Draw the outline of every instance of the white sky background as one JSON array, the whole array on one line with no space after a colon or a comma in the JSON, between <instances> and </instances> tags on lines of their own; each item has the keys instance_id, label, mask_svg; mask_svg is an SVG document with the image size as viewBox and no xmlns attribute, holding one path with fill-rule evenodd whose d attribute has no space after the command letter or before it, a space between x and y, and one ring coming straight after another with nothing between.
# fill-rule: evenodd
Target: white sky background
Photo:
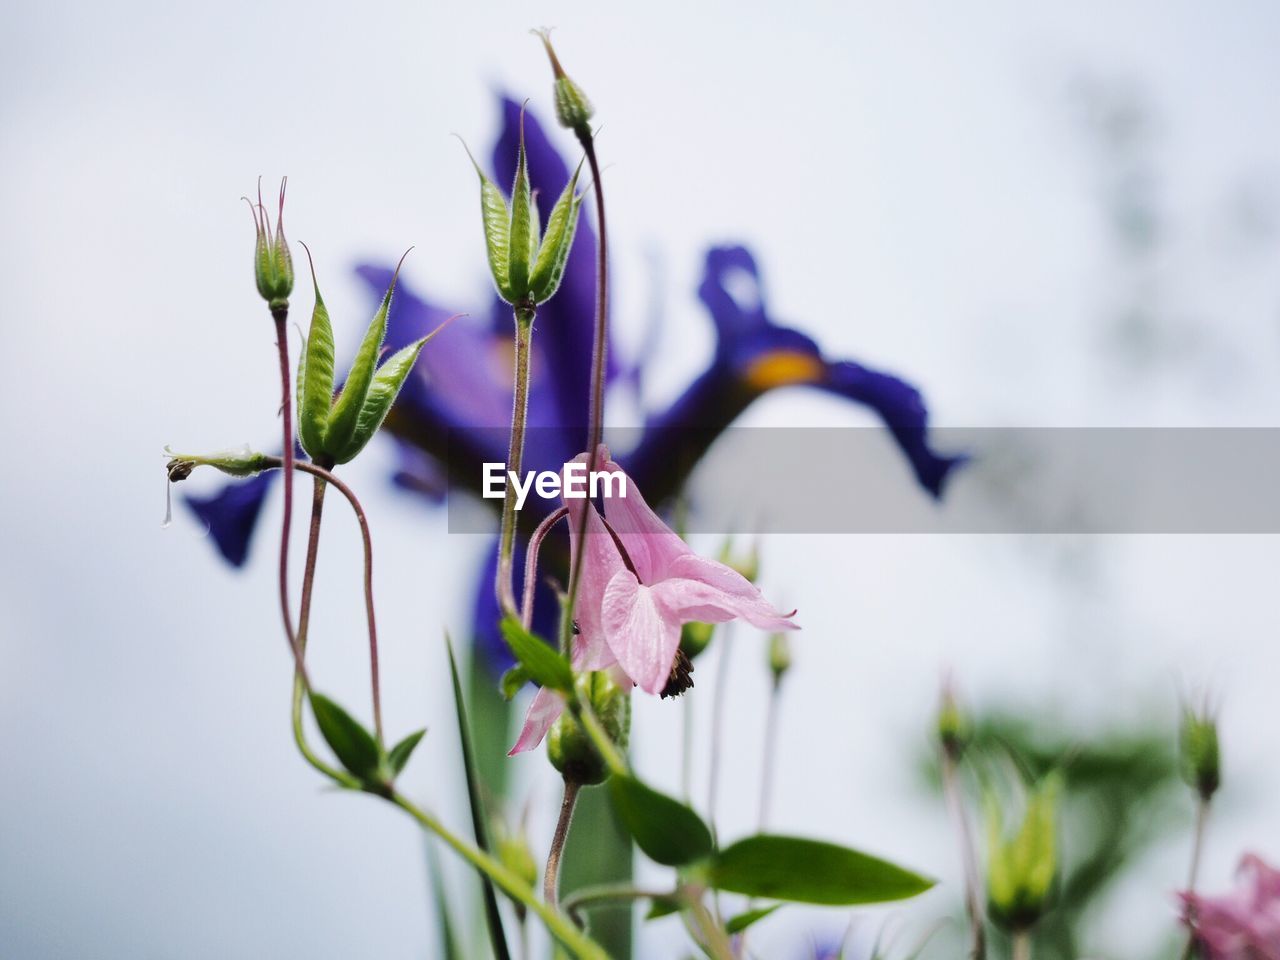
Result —
<instances>
[{"instance_id":1,"label":"white sky background","mask_svg":"<svg viewBox=\"0 0 1280 960\"><path fill-rule=\"evenodd\" d=\"M761 258L774 314L815 334L829 351L893 369L924 386L937 421L955 425L1275 425L1280 401L1280 130L1275 123L1280 15L1270 4L1087 4L660 4L624 15L603 4L213 4L57 2L6 6L0 15L0 202L6 231L0 265L0 432L6 443L0 561L0 954L16 957L428 956L432 950L419 837L408 822L368 798L325 795L293 751L287 728L289 664L278 634L269 532L243 575L226 570L186 520L162 534L162 444L209 449L275 437L277 393L270 323L249 281L250 223L240 197L259 175L290 174L289 237L312 244L340 343L354 344L369 307L347 268L358 258L393 258L412 242L407 277L442 302L472 309L488 302L473 177L450 131L487 151L497 119L491 93L509 89L549 114L548 70L527 26L557 23L560 53L601 111L622 341L636 343L648 300L646 257L661 252L667 308L659 397L678 389L711 349L710 324L692 295L707 242L744 239ZM944 665L978 702L1055 706L1090 730L1174 715L1178 685L1211 684L1221 697L1228 782L1202 877L1221 888L1246 847L1280 859L1274 588L1280 545L1273 536L1089 538L777 537L765 546L767 591L800 607L805 626L785 714L775 825L860 844L954 881L957 864L940 805L919 798L913 767ZM372 507L390 729L431 726L408 783L462 826L439 629L464 627L479 539L446 536L443 516L385 492L389 449L378 443L349 473ZM345 703L365 703L366 665L360 622L355 530L334 509L324 544L315 672ZM722 829L731 836L754 823L761 644L739 631ZM1161 850L1127 891L1096 952L1127 956L1159 938L1187 851ZM676 711L637 702L638 765L658 782L675 782ZM1138 255L1121 244L1106 205L1117 184L1138 182L1159 212L1158 240ZM829 400L791 392L753 409L750 423L866 423L862 413ZM811 930L840 930L842 914L798 910L770 921L756 946L783 957ZM1131 138L1107 148L1096 120L1136 106L1148 119ZM549 817L555 798L537 757L514 761L536 781L536 815ZM649 955L665 955L673 921L646 932ZM921 918L950 908L951 888L918 907Z\"/></svg>"}]
</instances>

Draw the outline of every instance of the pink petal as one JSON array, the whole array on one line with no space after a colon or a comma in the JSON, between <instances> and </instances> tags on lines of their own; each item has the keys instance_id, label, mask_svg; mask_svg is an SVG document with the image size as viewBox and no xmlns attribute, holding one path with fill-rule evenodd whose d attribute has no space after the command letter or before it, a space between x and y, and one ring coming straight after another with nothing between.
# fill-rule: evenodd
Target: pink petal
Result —
<instances>
[{"instance_id":1,"label":"pink petal","mask_svg":"<svg viewBox=\"0 0 1280 960\"><path fill-rule=\"evenodd\" d=\"M614 663L616 659L608 648L600 622L600 613L605 589L614 575L625 566L616 545L595 508L588 500L575 498L564 500L569 512L571 564L578 553L578 531L583 512L587 510L587 522L584 534L585 547L574 617L580 630L574 642L573 665L580 670L602 669ZM601 445L601 464L607 459L608 449ZM575 462L585 462L586 453L575 458Z\"/></svg>"},{"instance_id":2,"label":"pink petal","mask_svg":"<svg viewBox=\"0 0 1280 960\"><path fill-rule=\"evenodd\" d=\"M671 566L669 578L653 586L663 604L682 621L695 621L713 623L741 618L762 630L794 630L799 628L791 619L792 614L782 613L767 601L757 587L736 571L723 564L692 554L677 559Z\"/></svg>"},{"instance_id":3,"label":"pink petal","mask_svg":"<svg viewBox=\"0 0 1280 960\"><path fill-rule=\"evenodd\" d=\"M604 503L605 516L623 544L641 581L650 584L666 578L669 567L677 558L692 553L691 548L654 513L633 481L626 477L625 496L608 498ZM610 460L603 465L602 470L626 476L617 463Z\"/></svg>"},{"instance_id":4,"label":"pink petal","mask_svg":"<svg viewBox=\"0 0 1280 960\"><path fill-rule=\"evenodd\" d=\"M507 755L510 756L533 749L539 745L552 725L564 710L564 700L558 693L541 687L531 703L518 739Z\"/></svg>"},{"instance_id":5,"label":"pink petal","mask_svg":"<svg viewBox=\"0 0 1280 960\"><path fill-rule=\"evenodd\" d=\"M605 592L602 613L602 621L607 642L618 662L634 682L650 694L660 693L668 681L680 640L681 622L657 600L654 590L641 584L630 571L623 569L612 578Z\"/></svg>"}]
</instances>

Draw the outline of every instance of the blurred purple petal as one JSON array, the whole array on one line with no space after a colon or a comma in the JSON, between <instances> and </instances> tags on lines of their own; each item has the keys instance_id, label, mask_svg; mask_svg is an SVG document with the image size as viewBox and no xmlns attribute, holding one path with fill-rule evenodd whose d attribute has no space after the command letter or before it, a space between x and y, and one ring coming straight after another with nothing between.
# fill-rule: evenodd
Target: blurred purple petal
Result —
<instances>
[{"instance_id":1,"label":"blurred purple petal","mask_svg":"<svg viewBox=\"0 0 1280 960\"><path fill-rule=\"evenodd\" d=\"M188 494L181 499L195 516L206 524L213 540L223 558L235 567L242 566L246 560L256 523L267 494L278 472L268 471L246 480L228 484L216 493L207 497Z\"/></svg>"}]
</instances>

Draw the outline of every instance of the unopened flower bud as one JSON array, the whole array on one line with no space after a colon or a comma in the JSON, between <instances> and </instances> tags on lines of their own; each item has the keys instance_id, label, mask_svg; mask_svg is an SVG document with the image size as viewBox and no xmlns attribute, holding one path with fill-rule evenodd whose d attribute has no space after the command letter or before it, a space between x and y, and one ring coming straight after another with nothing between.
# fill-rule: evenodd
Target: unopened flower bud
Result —
<instances>
[{"instance_id":1,"label":"unopened flower bud","mask_svg":"<svg viewBox=\"0 0 1280 960\"><path fill-rule=\"evenodd\" d=\"M773 675L774 685L779 684L786 672L790 669L792 661L790 643L787 633L778 632L770 635L768 656L770 669Z\"/></svg>"},{"instance_id":2,"label":"unopened flower bud","mask_svg":"<svg viewBox=\"0 0 1280 960\"><path fill-rule=\"evenodd\" d=\"M1184 709L1180 729L1179 746L1181 773L1187 784L1197 791L1202 800L1208 801L1220 786L1221 775L1219 741L1215 718L1206 711L1199 713L1189 707Z\"/></svg>"},{"instance_id":3,"label":"unopened flower bud","mask_svg":"<svg viewBox=\"0 0 1280 960\"><path fill-rule=\"evenodd\" d=\"M544 29L537 32L541 39L549 58L554 75L554 92L557 118L560 125L575 132L580 139L590 136L589 120L594 115L594 109L583 91L565 72L558 59L550 40L550 30Z\"/></svg>"},{"instance_id":4,"label":"unopened flower bud","mask_svg":"<svg viewBox=\"0 0 1280 960\"><path fill-rule=\"evenodd\" d=\"M537 883L538 868L525 833L523 829L510 830L501 821L495 824L495 851L501 863L531 887ZM522 911L524 905L517 903L517 909Z\"/></svg>"},{"instance_id":5,"label":"unopened flower bud","mask_svg":"<svg viewBox=\"0 0 1280 960\"><path fill-rule=\"evenodd\" d=\"M285 197L287 178L281 178L278 213L274 229L262 200L260 181L257 204L248 200L255 223L256 238L254 262L255 276L258 291L273 312L286 310L294 281L294 272L290 253L283 229L283 208Z\"/></svg>"},{"instance_id":6,"label":"unopened flower bud","mask_svg":"<svg viewBox=\"0 0 1280 960\"><path fill-rule=\"evenodd\" d=\"M570 712L566 711L554 723L547 737L549 759L567 782L583 785L598 785L608 778L609 768L585 730ZM605 670L582 675L577 682L578 695L588 703L607 734L619 751L625 751L629 736L631 704L629 694Z\"/></svg>"},{"instance_id":7,"label":"unopened flower bud","mask_svg":"<svg viewBox=\"0 0 1280 960\"><path fill-rule=\"evenodd\" d=\"M1057 869L1058 800L1061 781L1056 774L1051 774L1028 791L1021 823L1012 835L1005 833L1000 803L991 792L985 796L988 832L987 895L989 912L993 921L1010 932L1028 930L1047 912Z\"/></svg>"},{"instance_id":8,"label":"unopened flower bud","mask_svg":"<svg viewBox=\"0 0 1280 960\"><path fill-rule=\"evenodd\" d=\"M936 719L936 734L941 747L954 760L962 754L970 739L972 732L969 718L957 700L953 686L950 682L945 682L943 687Z\"/></svg>"},{"instance_id":9,"label":"unopened flower bud","mask_svg":"<svg viewBox=\"0 0 1280 960\"><path fill-rule=\"evenodd\" d=\"M259 473L268 468L270 458L263 454L252 451L247 444L240 448L206 455L179 454L166 447L165 454L169 459L166 468L170 482L178 482L187 478L197 466L211 466L233 477L247 477Z\"/></svg>"},{"instance_id":10,"label":"unopened flower bud","mask_svg":"<svg viewBox=\"0 0 1280 960\"><path fill-rule=\"evenodd\" d=\"M754 583L758 580L760 572L759 542L753 542L749 551L743 554L736 554L733 549L732 539L726 539L721 548L719 560L740 574L750 582Z\"/></svg>"},{"instance_id":11,"label":"unopened flower bud","mask_svg":"<svg viewBox=\"0 0 1280 960\"><path fill-rule=\"evenodd\" d=\"M698 622L689 622L682 625L680 649L691 661L704 651L711 641L714 630L714 624Z\"/></svg>"}]
</instances>

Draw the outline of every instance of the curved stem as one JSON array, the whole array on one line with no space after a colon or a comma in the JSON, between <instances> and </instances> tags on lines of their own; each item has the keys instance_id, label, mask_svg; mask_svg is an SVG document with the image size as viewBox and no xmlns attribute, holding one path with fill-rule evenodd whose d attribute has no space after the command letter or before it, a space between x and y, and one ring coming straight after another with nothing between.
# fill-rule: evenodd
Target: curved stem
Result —
<instances>
[{"instance_id":1,"label":"curved stem","mask_svg":"<svg viewBox=\"0 0 1280 960\"><path fill-rule=\"evenodd\" d=\"M520 610L522 624L527 631L531 628L536 588L536 576L538 557L541 544L553 526L568 514L568 507L561 507L544 519L534 531L530 538L526 551L526 560L523 585L523 595Z\"/></svg>"},{"instance_id":2,"label":"curved stem","mask_svg":"<svg viewBox=\"0 0 1280 960\"><path fill-rule=\"evenodd\" d=\"M545 869L543 885L543 898L546 903L558 908L559 898L558 888L560 863L572 820L574 810L581 788L580 784L566 780L564 784L564 789L561 807Z\"/></svg>"},{"instance_id":3,"label":"curved stem","mask_svg":"<svg viewBox=\"0 0 1280 960\"><path fill-rule=\"evenodd\" d=\"M947 805L959 836L964 880L964 898L971 929L970 960L984 960L986 953L984 912L977 869L977 864L972 835L961 792L956 759L951 750L944 748L942 752L942 781Z\"/></svg>"},{"instance_id":4,"label":"curved stem","mask_svg":"<svg viewBox=\"0 0 1280 960\"><path fill-rule=\"evenodd\" d=\"M318 551L319 536L324 499L327 485L323 478L314 477L313 497L307 550L304 568L301 602L297 634L297 644L300 654L305 655ZM303 721L303 703L305 690L301 671L295 668L291 707L291 720L295 742L304 759L318 771L334 779L341 779L343 773L322 760L307 741Z\"/></svg>"},{"instance_id":5,"label":"curved stem","mask_svg":"<svg viewBox=\"0 0 1280 960\"><path fill-rule=\"evenodd\" d=\"M531 336L534 314L531 308L515 307L515 333L514 394L507 469L518 477L521 473L523 450L526 430L530 371ZM516 525L516 494L509 479L505 486L506 491L501 522L500 546L495 586L495 595L505 615L517 616L513 584L513 556Z\"/></svg>"},{"instance_id":6,"label":"curved stem","mask_svg":"<svg viewBox=\"0 0 1280 960\"><path fill-rule=\"evenodd\" d=\"M565 898L562 905L564 912L568 915L581 927L581 911L586 908L601 904L648 899L656 901L674 901L680 899L679 891L656 891L637 888L627 884L606 884L582 888Z\"/></svg>"},{"instance_id":7,"label":"curved stem","mask_svg":"<svg viewBox=\"0 0 1280 960\"><path fill-rule=\"evenodd\" d=\"M371 676L375 730L379 743L383 743L375 609L373 600L372 577L372 545L368 521L362 506L354 491L334 474L318 464L294 461L293 468L323 480L336 489L347 499L354 512L360 528L364 551L364 586L371 659ZM268 467L280 467L284 464L282 458L264 457L262 462ZM302 659L299 652L298 661L301 670Z\"/></svg>"},{"instance_id":8,"label":"curved stem","mask_svg":"<svg viewBox=\"0 0 1280 960\"><path fill-rule=\"evenodd\" d=\"M609 960L608 954L570 921L551 906L542 902L529 885L493 857L470 845L446 828L439 820L395 791L389 799L412 817L423 827L440 838L450 847L479 872L487 876L507 894L539 916L550 933L567 949L581 960Z\"/></svg>"},{"instance_id":9,"label":"curved stem","mask_svg":"<svg viewBox=\"0 0 1280 960\"><path fill-rule=\"evenodd\" d=\"M598 449L602 440L607 349L608 315L608 282L607 231L602 180L592 135L584 128L577 132L592 175L598 230L597 255L597 294L591 370L591 392L589 404L589 424L587 440L588 477L598 469ZM572 628L584 550L579 549L571 565L564 616L561 622L560 648L566 655L571 651ZM577 541L581 545L585 536L588 511L584 510L578 522Z\"/></svg>"}]
</instances>

